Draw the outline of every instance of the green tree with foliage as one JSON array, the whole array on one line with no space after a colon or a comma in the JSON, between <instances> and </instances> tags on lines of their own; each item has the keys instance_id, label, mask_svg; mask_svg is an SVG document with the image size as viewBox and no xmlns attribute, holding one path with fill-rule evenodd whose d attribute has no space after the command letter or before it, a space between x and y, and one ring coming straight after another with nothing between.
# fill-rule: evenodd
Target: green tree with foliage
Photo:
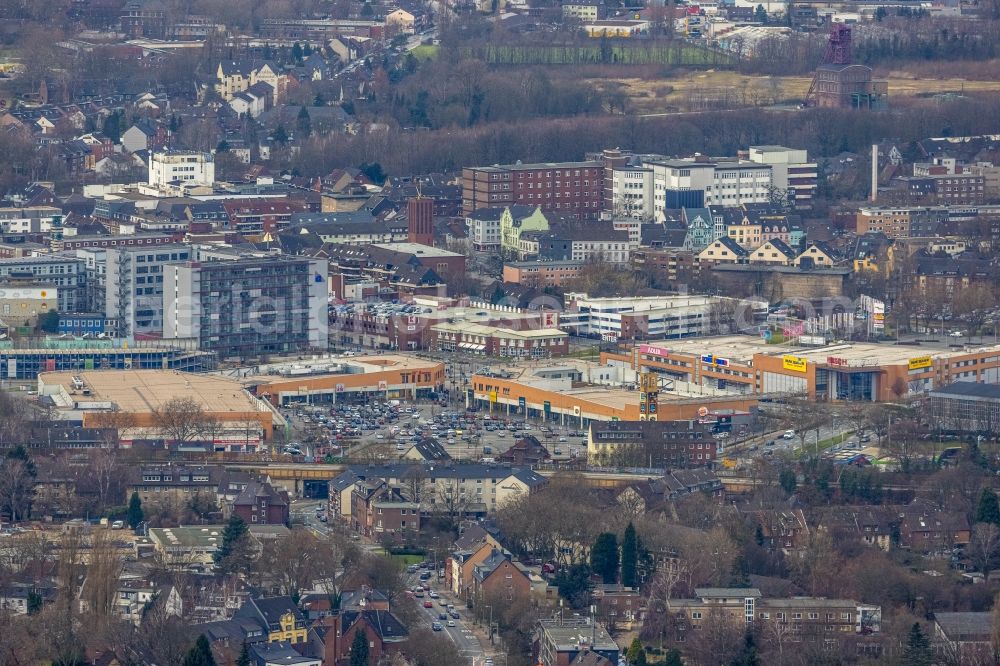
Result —
<instances>
[{"instance_id":1,"label":"green tree with foliage","mask_svg":"<svg viewBox=\"0 0 1000 666\"><path fill-rule=\"evenodd\" d=\"M663 663L662 661L662 666L685 666L679 650L675 649L671 649L666 653Z\"/></svg>"},{"instance_id":2,"label":"green tree with foliage","mask_svg":"<svg viewBox=\"0 0 1000 666\"><path fill-rule=\"evenodd\" d=\"M617 538L615 534L606 532L598 535L591 549L591 555L590 562L593 572L601 576L602 580L605 584L612 584L617 582L619 565L619 554Z\"/></svg>"},{"instance_id":3,"label":"green tree with foliage","mask_svg":"<svg viewBox=\"0 0 1000 666\"><path fill-rule=\"evenodd\" d=\"M245 640L242 645L240 654L236 662L236 666L251 666L252 663L249 651L248 645Z\"/></svg>"},{"instance_id":4,"label":"green tree with foliage","mask_svg":"<svg viewBox=\"0 0 1000 666\"><path fill-rule=\"evenodd\" d=\"M1000 526L1000 502L997 495L992 488L986 487L981 492L977 508L975 522L980 523L988 523Z\"/></svg>"},{"instance_id":5,"label":"green tree with foliage","mask_svg":"<svg viewBox=\"0 0 1000 666\"><path fill-rule=\"evenodd\" d=\"M359 629L355 633L350 652L350 666L369 666L369 647L365 632Z\"/></svg>"},{"instance_id":6,"label":"green tree with foliage","mask_svg":"<svg viewBox=\"0 0 1000 666\"><path fill-rule=\"evenodd\" d=\"M37 614L42 609L43 601L42 597L36 591L32 591L28 593L26 601L26 611L29 616Z\"/></svg>"},{"instance_id":7,"label":"green tree with foliage","mask_svg":"<svg viewBox=\"0 0 1000 666\"><path fill-rule=\"evenodd\" d=\"M373 163L362 163L358 169L370 180L377 185L382 185L386 179L386 175L382 167L377 161Z\"/></svg>"},{"instance_id":8,"label":"green tree with foliage","mask_svg":"<svg viewBox=\"0 0 1000 666\"><path fill-rule=\"evenodd\" d=\"M271 137L275 142L279 143L284 144L288 142L288 136L287 131L282 124L279 124L273 132Z\"/></svg>"},{"instance_id":9,"label":"green tree with foliage","mask_svg":"<svg viewBox=\"0 0 1000 666\"><path fill-rule=\"evenodd\" d=\"M221 563L232 554L234 545L239 541L248 533L248 528L244 520L235 513L231 515L222 535L222 543L213 556L213 558L216 564Z\"/></svg>"},{"instance_id":10,"label":"green tree with foliage","mask_svg":"<svg viewBox=\"0 0 1000 666\"><path fill-rule=\"evenodd\" d=\"M903 652L902 659L902 663L908 666L931 666L934 662L934 655L929 640L922 630L919 623L915 622L912 626L908 636L906 645Z\"/></svg>"},{"instance_id":11,"label":"green tree with foliage","mask_svg":"<svg viewBox=\"0 0 1000 666\"><path fill-rule=\"evenodd\" d=\"M553 579L553 583L559 591L560 596L564 598L573 609L584 609L590 604L591 580L591 568L584 564L576 564L560 568Z\"/></svg>"},{"instance_id":12,"label":"green tree with foliage","mask_svg":"<svg viewBox=\"0 0 1000 666\"><path fill-rule=\"evenodd\" d=\"M790 494L794 493L797 487L797 480L795 472L789 468L784 468L779 474L779 484L786 493Z\"/></svg>"},{"instance_id":13,"label":"green tree with foliage","mask_svg":"<svg viewBox=\"0 0 1000 666\"><path fill-rule=\"evenodd\" d=\"M300 139L308 138L312 132L310 115L306 107L303 105L298 113L296 125L298 134Z\"/></svg>"},{"instance_id":14,"label":"green tree with foliage","mask_svg":"<svg viewBox=\"0 0 1000 666\"><path fill-rule=\"evenodd\" d=\"M762 25L766 25L768 22L768 15L765 9L762 4L758 4L755 10L755 20Z\"/></svg>"},{"instance_id":15,"label":"green tree with foliage","mask_svg":"<svg viewBox=\"0 0 1000 666\"><path fill-rule=\"evenodd\" d=\"M645 662L645 655L643 646L638 636L633 638L633 639L626 652L626 658L630 664L634 666L639 663L639 659L643 659Z\"/></svg>"},{"instance_id":16,"label":"green tree with foliage","mask_svg":"<svg viewBox=\"0 0 1000 666\"><path fill-rule=\"evenodd\" d=\"M126 515L126 521L130 526L134 530L144 521L144 512L141 500L137 492L133 492L130 498Z\"/></svg>"},{"instance_id":17,"label":"green tree with foliage","mask_svg":"<svg viewBox=\"0 0 1000 666\"><path fill-rule=\"evenodd\" d=\"M297 42L295 42L291 50L291 54L293 59L297 62L301 62L303 58L303 50L301 45Z\"/></svg>"},{"instance_id":18,"label":"green tree with foliage","mask_svg":"<svg viewBox=\"0 0 1000 666\"><path fill-rule=\"evenodd\" d=\"M761 663L755 638L752 632L748 630L745 634L744 639L743 646L740 652L731 662L732 666L760 666Z\"/></svg>"},{"instance_id":19,"label":"green tree with foliage","mask_svg":"<svg viewBox=\"0 0 1000 666\"><path fill-rule=\"evenodd\" d=\"M53 334L58 333L59 327L59 313L55 311L48 311L38 316L37 323L37 328L43 332Z\"/></svg>"},{"instance_id":20,"label":"green tree with foliage","mask_svg":"<svg viewBox=\"0 0 1000 666\"><path fill-rule=\"evenodd\" d=\"M638 541L636 531L632 522L630 521L625 530L623 535L621 551L621 581L622 585L635 588L638 583L637 573L639 554Z\"/></svg>"},{"instance_id":21,"label":"green tree with foliage","mask_svg":"<svg viewBox=\"0 0 1000 666\"><path fill-rule=\"evenodd\" d=\"M204 634L199 636L194 645L189 651L182 662L182 666L216 666L216 662L212 653L210 645Z\"/></svg>"}]
</instances>

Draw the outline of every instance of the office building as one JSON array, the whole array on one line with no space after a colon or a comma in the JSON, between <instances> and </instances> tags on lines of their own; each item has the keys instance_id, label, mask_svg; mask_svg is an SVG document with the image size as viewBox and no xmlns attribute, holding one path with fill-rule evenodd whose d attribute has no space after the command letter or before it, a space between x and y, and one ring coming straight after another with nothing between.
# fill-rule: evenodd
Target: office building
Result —
<instances>
[{"instance_id":1,"label":"office building","mask_svg":"<svg viewBox=\"0 0 1000 666\"><path fill-rule=\"evenodd\" d=\"M602 207L603 192L604 164L600 159L591 161L532 164L497 165L484 167L468 167L463 170L463 213L467 216L480 208L503 207L519 204L539 207L544 211L564 212L582 218L597 218Z\"/></svg>"}]
</instances>

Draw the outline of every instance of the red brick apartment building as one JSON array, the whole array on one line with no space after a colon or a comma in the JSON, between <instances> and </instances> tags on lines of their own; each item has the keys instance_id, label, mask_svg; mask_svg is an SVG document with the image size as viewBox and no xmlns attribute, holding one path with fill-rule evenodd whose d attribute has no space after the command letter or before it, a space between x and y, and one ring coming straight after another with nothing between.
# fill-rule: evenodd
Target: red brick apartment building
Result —
<instances>
[{"instance_id":1,"label":"red brick apartment building","mask_svg":"<svg viewBox=\"0 0 1000 666\"><path fill-rule=\"evenodd\" d=\"M553 211L575 215L581 218L597 218L602 208L604 185L604 162L596 161L531 164L498 165L482 167L468 167L463 169L463 215L468 215L480 208L501 207L517 204L541 207L543 211Z\"/></svg>"}]
</instances>

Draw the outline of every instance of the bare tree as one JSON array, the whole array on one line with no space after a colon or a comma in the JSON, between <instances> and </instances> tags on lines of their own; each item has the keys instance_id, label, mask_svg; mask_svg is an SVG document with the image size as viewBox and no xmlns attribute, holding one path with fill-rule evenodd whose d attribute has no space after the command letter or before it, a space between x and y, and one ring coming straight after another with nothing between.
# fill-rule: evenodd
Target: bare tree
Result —
<instances>
[{"instance_id":1,"label":"bare tree","mask_svg":"<svg viewBox=\"0 0 1000 666\"><path fill-rule=\"evenodd\" d=\"M218 421L206 414L200 405L194 400L190 398L175 398L168 401L153 411L153 421L155 426L166 440L178 445L194 441L202 437L211 426Z\"/></svg>"},{"instance_id":2,"label":"bare tree","mask_svg":"<svg viewBox=\"0 0 1000 666\"><path fill-rule=\"evenodd\" d=\"M1000 529L992 523L977 523L974 527L971 538L967 549L971 558L977 569L987 577L1000 550Z\"/></svg>"}]
</instances>

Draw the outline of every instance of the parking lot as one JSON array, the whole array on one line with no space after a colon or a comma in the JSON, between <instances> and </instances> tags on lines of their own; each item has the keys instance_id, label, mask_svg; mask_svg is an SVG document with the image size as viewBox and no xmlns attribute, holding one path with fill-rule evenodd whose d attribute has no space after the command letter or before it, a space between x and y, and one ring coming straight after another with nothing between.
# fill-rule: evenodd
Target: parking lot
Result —
<instances>
[{"instance_id":1,"label":"parking lot","mask_svg":"<svg viewBox=\"0 0 1000 666\"><path fill-rule=\"evenodd\" d=\"M586 434L582 431L561 427L554 423L544 424L521 418L487 414L446 407L425 401L416 403L380 400L372 400L365 404L351 405L300 406L281 410L292 425L292 436L288 444L277 452L319 461L347 458L393 459L402 455L414 444L425 438L436 439L453 458L490 462L526 434L536 436L556 460L570 460L586 454Z\"/></svg>"}]
</instances>

